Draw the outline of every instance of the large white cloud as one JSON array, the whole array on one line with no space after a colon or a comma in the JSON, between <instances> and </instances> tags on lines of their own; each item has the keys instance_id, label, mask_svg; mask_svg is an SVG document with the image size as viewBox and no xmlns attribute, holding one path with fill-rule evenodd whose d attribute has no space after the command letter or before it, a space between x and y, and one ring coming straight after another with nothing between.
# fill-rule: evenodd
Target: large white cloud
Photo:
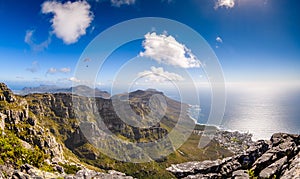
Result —
<instances>
[{"instance_id":1,"label":"large white cloud","mask_svg":"<svg viewBox=\"0 0 300 179\"><path fill-rule=\"evenodd\" d=\"M177 81L183 81L184 79L183 77L178 74L166 71L161 67L155 68L157 67L152 66L150 70L146 70L142 72L138 73L138 77L141 78L145 78L145 82L158 82L160 83L170 81L176 82Z\"/></svg>"},{"instance_id":2,"label":"large white cloud","mask_svg":"<svg viewBox=\"0 0 300 179\"><path fill-rule=\"evenodd\" d=\"M215 5L215 9L219 8L220 7L233 8L235 5L235 0L217 0L216 4Z\"/></svg>"},{"instance_id":3,"label":"large white cloud","mask_svg":"<svg viewBox=\"0 0 300 179\"><path fill-rule=\"evenodd\" d=\"M130 5L135 4L135 0L111 0L111 4L116 7L120 7L122 5Z\"/></svg>"},{"instance_id":4,"label":"large white cloud","mask_svg":"<svg viewBox=\"0 0 300 179\"><path fill-rule=\"evenodd\" d=\"M185 45L178 42L173 36L164 34L159 35L154 32L152 33L148 33L145 35L145 39L143 42L144 52L140 52L140 56L148 57L153 59L155 60L159 63L163 63L169 65L185 68L191 68L200 67L201 63L200 62L194 54Z\"/></svg>"},{"instance_id":5,"label":"large white cloud","mask_svg":"<svg viewBox=\"0 0 300 179\"><path fill-rule=\"evenodd\" d=\"M82 1L72 2L69 1L63 4L59 2L53 1L47 1L42 4L42 13L53 13L54 15L50 22L52 23L53 32L55 33L57 37L62 39L66 44L71 44L77 42L80 37L81 36L86 34L86 29L90 26L92 19L93 21L93 16L90 10L90 5L86 1Z\"/></svg>"}]
</instances>

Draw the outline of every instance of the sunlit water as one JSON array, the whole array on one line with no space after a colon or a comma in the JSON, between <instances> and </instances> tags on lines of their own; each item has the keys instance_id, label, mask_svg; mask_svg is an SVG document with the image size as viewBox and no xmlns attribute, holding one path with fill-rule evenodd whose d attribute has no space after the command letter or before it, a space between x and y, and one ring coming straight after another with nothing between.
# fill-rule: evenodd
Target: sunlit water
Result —
<instances>
[{"instance_id":1,"label":"sunlit water","mask_svg":"<svg viewBox=\"0 0 300 179\"><path fill-rule=\"evenodd\" d=\"M236 130L244 132L249 132L253 134L253 140L264 139L269 139L273 133L279 132L296 133L300 134L300 90L292 89L284 89L280 90L276 89L256 90L229 90L227 92L227 100L224 117L221 124L214 124L223 129L230 130ZM209 95L202 95L201 105L200 106L201 110L200 115L198 118L198 123L207 124L207 121L210 109L210 100Z\"/></svg>"}]
</instances>

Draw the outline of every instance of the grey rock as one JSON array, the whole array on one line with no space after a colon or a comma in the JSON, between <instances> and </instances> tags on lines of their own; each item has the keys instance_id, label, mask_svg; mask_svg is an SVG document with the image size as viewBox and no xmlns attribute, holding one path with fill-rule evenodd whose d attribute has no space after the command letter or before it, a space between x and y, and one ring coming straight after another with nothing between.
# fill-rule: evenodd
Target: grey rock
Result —
<instances>
[{"instance_id":1,"label":"grey rock","mask_svg":"<svg viewBox=\"0 0 300 179\"><path fill-rule=\"evenodd\" d=\"M0 114L0 130L4 131L5 127L5 120L7 117L5 114L1 113Z\"/></svg>"},{"instance_id":2,"label":"grey rock","mask_svg":"<svg viewBox=\"0 0 300 179\"><path fill-rule=\"evenodd\" d=\"M20 167L20 168L22 172L28 172L29 170L35 168L33 166L28 164L25 164Z\"/></svg>"},{"instance_id":3,"label":"grey rock","mask_svg":"<svg viewBox=\"0 0 300 179\"><path fill-rule=\"evenodd\" d=\"M183 178L185 179L217 179L222 178L221 174L215 173L211 173L207 174L202 174L190 175L186 177Z\"/></svg>"},{"instance_id":4,"label":"grey rock","mask_svg":"<svg viewBox=\"0 0 300 179\"><path fill-rule=\"evenodd\" d=\"M242 154L237 154L232 157L229 157L222 160L197 162L190 162L174 165L166 169L173 173L176 177L181 178L241 178L239 179L250 178L246 170L252 169L255 175L259 175L260 178L270 178L276 175L278 177L286 179L289 178L300 179L300 154L299 135L279 133L273 135L270 141L259 140L253 144Z\"/></svg>"},{"instance_id":5,"label":"grey rock","mask_svg":"<svg viewBox=\"0 0 300 179\"><path fill-rule=\"evenodd\" d=\"M220 160L211 161L209 160L205 160L207 161L199 162L188 162L176 165L172 164L171 167L167 168L168 171L172 172L175 176L180 177L185 177L189 175L195 175L199 173L204 174L212 173L220 170L220 165L222 161Z\"/></svg>"},{"instance_id":6,"label":"grey rock","mask_svg":"<svg viewBox=\"0 0 300 179\"><path fill-rule=\"evenodd\" d=\"M260 172L259 177L264 178L270 178L275 175L279 174L279 173L281 170L283 166L287 161L287 157L286 156L284 157L279 160L278 160L269 166L264 169Z\"/></svg>"},{"instance_id":7,"label":"grey rock","mask_svg":"<svg viewBox=\"0 0 300 179\"><path fill-rule=\"evenodd\" d=\"M241 168L242 165L236 160L232 160L232 161L227 162L223 165L222 165L220 173L223 175L221 176L229 176L235 171Z\"/></svg>"},{"instance_id":8,"label":"grey rock","mask_svg":"<svg viewBox=\"0 0 300 179\"><path fill-rule=\"evenodd\" d=\"M53 168L60 173L64 173L64 168L62 166L58 165L57 165Z\"/></svg>"},{"instance_id":9,"label":"grey rock","mask_svg":"<svg viewBox=\"0 0 300 179\"><path fill-rule=\"evenodd\" d=\"M12 176L12 179L30 179L30 176L29 175L17 170L15 170Z\"/></svg>"},{"instance_id":10,"label":"grey rock","mask_svg":"<svg viewBox=\"0 0 300 179\"><path fill-rule=\"evenodd\" d=\"M290 166L289 164L289 168L282 174L281 178L284 179L299 179L300 177L300 151L292 160Z\"/></svg>"},{"instance_id":11,"label":"grey rock","mask_svg":"<svg viewBox=\"0 0 300 179\"><path fill-rule=\"evenodd\" d=\"M90 178L97 179L132 179L134 178L130 176L126 176L126 174L116 171L112 171L112 170L108 173L104 173L96 172L92 170L87 169L83 169L79 171L78 171L74 177L73 175L73 179L92 179ZM68 176L64 178L72 179L71 178L71 176Z\"/></svg>"},{"instance_id":12,"label":"grey rock","mask_svg":"<svg viewBox=\"0 0 300 179\"><path fill-rule=\"evenodd\" d=\"M249 175L247 171L245 170L236 170L238 171L234 171L232 175L232 179L249 179Z\"/></svg>"},{"instance_id":13,"label":"grey rock","mask_svg":"<svg viewBox=\"0 0 300 179\"><path fill-rule=\"evenodd\" d=\"M1 172L0 173L0 179L5 179L5 175Z\"/></svg>"},{"instance_id":14,"label":"grey rock","mask_svg":"<svg viewBox=\"0 0 300 179\"><path fill-rule=\"evenodd\" d=\"M112 175L126 176L127 175L123 173L118 171L113 170L109 170L108 173Z\"/></svg>"},{"instance_id":15,"label":"grey rock","mask_svg":"<svg viewBox=\"0 0 300 179\"><path fill-rule=\"evenodd\" d=\"M37 125L36 124L36 118L32 117L30 117L27 119L27 123L33 126Z\"/></svg>"}]
</instances>

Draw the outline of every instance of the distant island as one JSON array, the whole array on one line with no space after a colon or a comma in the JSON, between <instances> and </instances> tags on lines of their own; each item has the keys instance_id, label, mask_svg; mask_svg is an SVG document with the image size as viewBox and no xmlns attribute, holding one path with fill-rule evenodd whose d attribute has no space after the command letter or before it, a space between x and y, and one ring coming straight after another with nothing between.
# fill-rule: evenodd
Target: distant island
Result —
<instances>
[{"instance_id":1,"label":"distant island","mask_svg":"<svg viewBox=\"0 0 300 179\"><path fill-rule=\"evenodd\" d=\"M36 93L72 93L84 96L93 97L93 96L97 97L108 98L110 97L110 94L108 92L97 89L98 88L93 89L87 86L83 85L79 85L74 87L66 88L59 87L55 85L41 85L37 87L24 87L22 90L18 91L18 94L22 95L26 95Z\"/></svg>"},{"instance_id":2,"label":"distant island","mask_svg":"<svg viewBox=\"0 0 300 179\"><path fill-rule=\"evenodd\" d=\"M184 144L169 155L160 157L158 153L153 161L146 163L128 163L115 160L103 154L87 140L77 119L78 118L86 122L87 126L92 128L92 124L87 122L92 120L94 114L89 112L95 109L91 102L96 103L96 111L103 119L105 124L112 133L122 140L133 142L152 142L164 138L175 127L182 108L187 109L183 116L188 124L195 121L188 116L188 105L169 98L162 93L154 89L148 90L138 90L127 94L130 106L138 116L147 116L150 111L149 101L152 95L163 95L167 105L166 113L161 120L149 128L140 128L126 124L116 113L112 105L112 100L117 97L121 99L124 94L111 96L108 92L83 86L79 86L71 88L58 88L54 86L43 86L32 88L24 88L19 95L14 94L4 83L0 83L0 145L0 178L124 178L295 178L300 178L300 136L295 134L276 133L268 140L252 141L251 134L235 132L222 131L212 126L196 125L192 133ZM198 148L199 137L212 139L205 148ZM202 133L205 128L212 131L212 136ZM76 106L80 108L80 114L76 113L74 103L79 102ZM109 140L103 142L103 146L108 146Z\"/></svg>"}]
</instances>

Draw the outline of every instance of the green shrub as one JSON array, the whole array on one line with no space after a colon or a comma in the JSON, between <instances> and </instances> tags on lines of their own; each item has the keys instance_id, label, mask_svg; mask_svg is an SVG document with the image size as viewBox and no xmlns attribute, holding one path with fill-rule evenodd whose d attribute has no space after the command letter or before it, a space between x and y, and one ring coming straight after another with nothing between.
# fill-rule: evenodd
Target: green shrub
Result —
<instances>
[{"instance_id":1,"label":"green shrub","mask_svg":"<svg viewBox=\"0 0 300 179\"><path fill-rule=\"evenodd\" d=\"M247 171L250 179L258 179L257 175L256 177L255 174L254 170L251 169Z\"/></svg>"},{"instance_id":2,"label":"green shrub","mask_svg":"<svg viewBox=\"0 0 300 179\"><path fill-rule=\"evenodd\" d=\"M80 169L81 171L81 168L76 166L77 165L72 165L59 163L59 165L63 167L64 168L64 172L67 174L76 174Z\"/></svg>"},{"instance_id":3,"label":"green shrub","mask_svg":"<svg viewBox=\"0 0 300 179\"><path fill-rule=\"evenodd\" d=\"M44 160L48 158L48 155L44 154L44 152L36 146L32 149L27 149L23 147L19 139L13 134L8 131L4 132L6 133L4 135L0 130L0 163L4 164L5 163L9 163L19 167L24 164L27 163L39 168L39 167L43 166Z\"/></svg>"}]
</instances>

